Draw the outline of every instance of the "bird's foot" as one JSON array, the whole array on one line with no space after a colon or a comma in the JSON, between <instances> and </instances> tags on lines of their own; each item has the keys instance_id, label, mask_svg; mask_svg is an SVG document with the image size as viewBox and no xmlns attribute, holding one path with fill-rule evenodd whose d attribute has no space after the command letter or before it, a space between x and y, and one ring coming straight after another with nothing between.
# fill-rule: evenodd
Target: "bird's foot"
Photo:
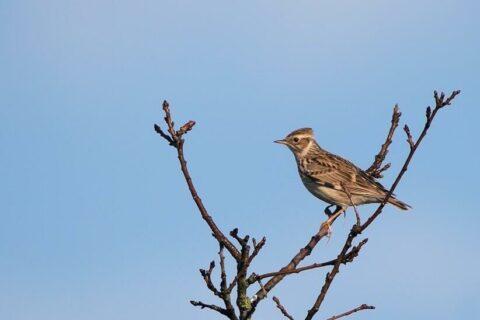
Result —
<instances>
[{"instance_id":1,"label":"bird's foot","mask_svg":"<svg viewBox=\"0 0 480 320\"><path fill-rule=\"evenodd\" d=\"M332 230L330 222L329 223L327 219L327 232L326 236L328 240L327 242L330 241L332 233Z\"/></svg>"},{"instance_id":2,"label":"bird's foot","mask_svg":"<svg viewBox=\"0 0 480 320\"><path fill-rule=\"evenodd\" d=\"M329 217L329 218L322 223L321 227L322 229L326 229L326 237L330 240L332 234L332 230L331 226L334 220L334 219L331 218L334 217L333 214Z\"/></svg>"},{"instance_id":3,"label":"bird's foot","mask_svg":"<svg viewBox=\"0 0 480 320\"><path fill-rule=\"evenodd\" d=\"M329 209L335 205L331 205L327 206L324 210L324 213L329 217L330 217L335 213L333 212Z\"/></svg>"},{"instance_id":4,"label":"bird's foot","mask_svg":"<svg viewBox=\"0 0 480 320\"><path fill-rule=\"evenodd\" d=\"M321 228L326 228L326 235L329 240L332 234L332 230L331 226L336 219L340 215L346 211L344 207L338 206L336 207L335 212L332 213L329 208L334 205L331 205L325 209L325 213L328 215L328 219L322 223ZM330 214L327 213L328 209L328 211Z\"/></svg>"}]
</instances>

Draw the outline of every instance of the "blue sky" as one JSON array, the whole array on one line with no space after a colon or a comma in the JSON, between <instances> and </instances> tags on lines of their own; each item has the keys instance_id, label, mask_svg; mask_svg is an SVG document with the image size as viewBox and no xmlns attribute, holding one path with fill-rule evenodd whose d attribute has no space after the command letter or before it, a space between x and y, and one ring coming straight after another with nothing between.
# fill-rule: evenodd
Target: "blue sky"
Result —
<instances>
[{"instance_id":1,"label":"blue sky","mask_svg":"<svg viewBox=\"0 0 480 320\"><path fill-rule=\"evenodd\" d=\"M194 118L198 124L187 137L185 148L192 175L206 206L225 232L237 227L254 237L268 237L265 249L251 268L258 273L273 271L284 265L315 231L323 219L324 204L303 189L289 150L271 142L300 127L312 126L322 147L348 158L364 169L369 166L388 129L392 105L399 102L403 115L401 124L407 123L416 135L424 122L424 108L432 102L432 90L463 90L452 107L441 112L397 191L399 198L414 206L409 214L390 208L365 234L370 240L355 263L341 270L317 319L322 319L366 302L378 309L357 314L354 319L445 319L478 318L480 275L477 241L479 219L477 203L479 115L476 94L479 88L480 25L478 1L419 1L414 4L403 1L134 1L0 1L0 177L0 318L12 320L99 319L218 319L216 314L189 306L191 298L216 303L197 272L216 257L217 246L193 204L179 171L174 151L153 133L153 122L162 122L161 101L167 99L178 124ZM286 279L273 291L296 318L303 318L323 284L324 272L319 270ZM320 243L306 264L333 258L354 220L351 212L334 224L331 241ZM409 149L400 130L388 156L393 165L382 182L389 186ZM271 300L264 301L257 313L258 319L282 319ZM367 216L373 208L361 207L362 216Z\"/></svg>"}]
</instances>

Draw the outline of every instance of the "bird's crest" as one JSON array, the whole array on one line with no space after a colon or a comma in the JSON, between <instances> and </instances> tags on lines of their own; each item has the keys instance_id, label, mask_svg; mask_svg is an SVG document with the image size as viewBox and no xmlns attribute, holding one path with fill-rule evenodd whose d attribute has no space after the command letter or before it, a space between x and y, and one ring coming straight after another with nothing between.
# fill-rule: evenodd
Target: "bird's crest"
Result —
<instances>
[{"instance_id":1,"label":"bird's crest","mask_svg":"<svg viewBox=\"0 0 480 320\"><path fill-rule=\"evenodd\" d=\"M312 137L314 134L313 130L310 128L303 128L295 130L289 134L288 135L287 137L298 136L305 136Z\"/></svg>"}]
</instances>

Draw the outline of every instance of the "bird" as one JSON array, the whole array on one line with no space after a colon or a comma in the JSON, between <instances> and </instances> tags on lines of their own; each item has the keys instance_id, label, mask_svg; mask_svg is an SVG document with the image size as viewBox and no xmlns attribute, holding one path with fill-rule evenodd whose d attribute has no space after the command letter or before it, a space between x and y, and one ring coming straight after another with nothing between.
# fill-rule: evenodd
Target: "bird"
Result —
<instances>
[{"instance_id":1,"label":"bird","mask_svg":"<svg viewBox=\"0 0 480 320\"><path fill-rule=\"evenodd\" d=\"M294 155L296 161L299 174L304 185L308 191L318 198L329 204L325 211L328 216L334 220L337 216L346 211L348 207L372 203L382 203L389 192L382 185L360 168L351 162L322 148L315 139L314 132L311 128L303 128L292 131L283 139L274 141L274 142L285 145L291 150ZM411 206L399 200L392 194L387 202L402 210L408 210ZM329 210L334 204L337 208L333 213Z\"/></svg>"}]
</instances>

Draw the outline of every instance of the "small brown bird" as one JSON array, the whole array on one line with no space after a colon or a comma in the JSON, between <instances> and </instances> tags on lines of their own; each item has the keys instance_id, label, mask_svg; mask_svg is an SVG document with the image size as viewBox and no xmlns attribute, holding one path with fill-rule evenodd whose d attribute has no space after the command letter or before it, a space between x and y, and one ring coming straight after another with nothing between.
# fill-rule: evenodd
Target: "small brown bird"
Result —
<instances>
[{"instance_id":1,"label":"small brown bird","mask_svg":"<svg viewBox=\"0 0 480 320\"><path fill-rule=\"evenodd\" d=\"M312 128L304 128L293 131L283 139L274 142L286 145L293 153L295 157L301 179L307 189L316 197L332 205L338 206L333 215L337 216L353 204L354 206L371 203L381 203L388 192L384 187L361 169L349 161L331 153L321 148L315 140ZM411 206L391 196L387 202L403 210L407 210ZM329 210L330 205L324 212L332 214Z\"/></svg>"}]
</instances>

